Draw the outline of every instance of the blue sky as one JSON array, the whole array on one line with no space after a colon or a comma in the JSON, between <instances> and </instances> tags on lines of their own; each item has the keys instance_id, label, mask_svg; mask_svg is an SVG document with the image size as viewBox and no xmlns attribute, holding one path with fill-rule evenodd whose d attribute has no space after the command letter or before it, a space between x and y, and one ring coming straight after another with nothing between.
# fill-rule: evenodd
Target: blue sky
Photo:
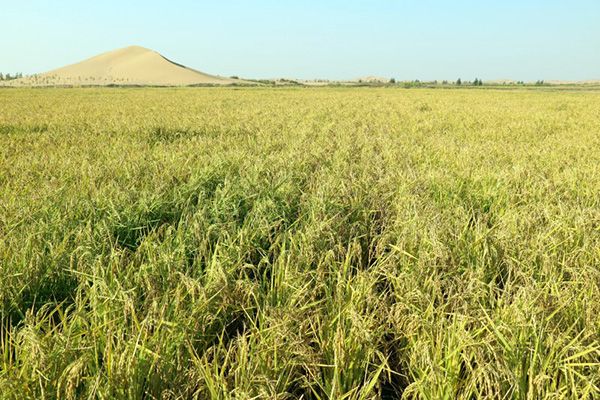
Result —
<instances>
[{"instance_id":1,"label":"blue sky","mask_svg":"<svg viewBox=\"0 0 600 400\"><path fill-rule=\"evenodd\" d=\"M548 79L600 79L600 0L443 1L429 0L412 1L358 0L288 1L282 0L160 1L100 1L0 0L0 72L37 73L82 60L98 53L134 44L154 49L173 60L210 73L258 78L274 78L278 77L344 79L373 75L405 80L499 78L526 80Z\"/></svg>"}]
</instances>

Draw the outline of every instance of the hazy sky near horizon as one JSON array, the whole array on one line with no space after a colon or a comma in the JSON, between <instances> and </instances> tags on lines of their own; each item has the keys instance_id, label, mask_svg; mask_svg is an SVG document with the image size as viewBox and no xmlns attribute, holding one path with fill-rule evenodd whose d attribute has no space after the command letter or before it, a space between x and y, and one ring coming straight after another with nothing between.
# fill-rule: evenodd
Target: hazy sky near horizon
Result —
<instances>
[{"instance_id":1,"label":"hazy sky near horizon","mask_svg":"<svg viewBox=\"0 0 600 400\"><path fill-rule=\"evenodd\" d=\"M208 73L258 78L350 79L368 75L391 77L401 80L466 79L495 79L508 78L518 80L556 79L565 80L600 79L600 0L515 0L493 1L458 0L454 1L429 0L413 1L358 0L288 1L283 0L161 1L122 1L29 0L24 2L0 0L0 72L38 73L80 61L99 53L134 44L154 49L170 59Z\"/></svg>"}]
</instances>

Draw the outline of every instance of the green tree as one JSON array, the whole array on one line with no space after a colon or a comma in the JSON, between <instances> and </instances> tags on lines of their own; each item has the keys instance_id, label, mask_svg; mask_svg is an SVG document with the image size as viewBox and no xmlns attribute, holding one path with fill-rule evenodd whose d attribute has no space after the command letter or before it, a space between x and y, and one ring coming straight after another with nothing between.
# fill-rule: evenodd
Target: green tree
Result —
<instances>
[{"instance_id":1,"label":"green tree","mask_svg":"<svg viewBox=\"0 0 600 400\"><path fill-rule=\"evenodd\" d=\"M3 81L4 80L4 76L0 71L0 81Z\"/></svg>"},{"instance_id":2,"label":"green tree","mask_svg":"<svg viewBox=\"0 0 600 400\"><path fill-rule=\"evenodd\" d=\"M456 85L460 86L461 84L462 86L462 82L461 78L458 78L456 82Z\"/></svg>"},{"instance_id":3,"label":"green tree","mask_svg":"<svg viewBox=\"0 0 600 400\"><path fill-rule=\"evenodd\" d=\"M389 81L390 84L395 84L396 82L395 78L391 78Z\"/></svg>"}]
</instances>

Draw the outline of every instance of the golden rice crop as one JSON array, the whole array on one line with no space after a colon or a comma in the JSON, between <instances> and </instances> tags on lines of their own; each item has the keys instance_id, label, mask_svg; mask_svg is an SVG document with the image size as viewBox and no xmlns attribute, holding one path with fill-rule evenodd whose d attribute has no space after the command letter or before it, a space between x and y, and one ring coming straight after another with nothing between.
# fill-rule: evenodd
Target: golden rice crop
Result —
<instances>
[{"instance_id":1,"label":"golden rice crop","mask_svg":"<svg viewBox=\"0 0 600 400\"><path fill-rule=\"evenodd\" d=\"M276 89L258 88L144 89L7 89L0 92L0 398L331 399L599 398L600 388L600 91L349 88Z\"/></svg>"}]
</instances>

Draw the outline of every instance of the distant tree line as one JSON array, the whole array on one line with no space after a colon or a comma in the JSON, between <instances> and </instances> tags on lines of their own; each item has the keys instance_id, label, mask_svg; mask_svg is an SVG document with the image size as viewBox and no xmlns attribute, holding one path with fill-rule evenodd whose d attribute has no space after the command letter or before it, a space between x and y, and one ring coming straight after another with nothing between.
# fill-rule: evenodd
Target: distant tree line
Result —
<instances>
[{"instance_id":1,"label":"distant tree line","mask_svg":"<svg viewBox=\"0 0 600 400\"><path fill-rule=\"evenodd\" d=\"M460 86L464 84L466 85L479 86L483 86L483 82L481 79L477 78L471 82L463 82L461 78L458 78L456 82L455 81L455 85Z\"/></svg>"},{"instance_id":2,"label":"distant tree line","mask_svg":"<svg viewBox=\"0 0 600 400\"><path fill-rule=\"evenodd\" d=\"M484 84L483 79L476 78L472 81L465 81L459 78L455 81L450 81L446 80L440 81L435 80L431 81L425 81L423 82L419 80L405 81L399 81L394 78L390 78L387 84L394 85L399 83L407 87L429 86L434 85L439 85L472 86L483 86ZM514 82L494 83L489 84L516 85L533 85L540 86L549 85L543 80L538 80L534 82L533 81L528 83L522 80L519 80Z\"/></svg>"},{"instance_id":3,"label":"distant tree line","mask_svg":"<svg viewBox=\"0 0 600 400\"><path fill-rule=\"evenodd\" d=\"M17 73L13 75L12 75L9 73L4 74L0 72L0 81L6 81L10 80L19 79L23 77L23 74L21 73Z\"/></svg>"},{"instance_id":4,"label":"distant tree line","mask_svg":"<svg viewBox=\"0 0 600 400\"><path fill-rule=\"evenodd\" d=\"M421 81L417 79L410 81L399 81L395 78L391 77L386 84L391 85L395 85L400 84L407 88L418 87L425 87L441 85L453 85L460 86L464 85L477 86L483 86L483 80L476 78L472 81L463 81L460 77L455 81L451 82L447 80L440 81L436 80L430 81ZM359 83L363 83L360 80Z\"/></svg>"},{"instance_id":5,"label":"distant tree line","mask_svg":"<svg viewBox=\"0 0 600 400\"><path fill-rule=\"evenodd\" d=\"M393 86L400 85L406 88L423 87L429 87L441 85L446 86L450 85L459 86L484 86L483 79L477 78L471 81L466 81L459 78L455 81L450 81L446 80L440 81L436 80L428 81L413 80L409 81L404 81L391 77L387 82L383 81L379 82L363 82L361 79L357 82L371 84L375 86L380 85L389 85ZM534 82L533 81L528 83L522 80L520 80L513 82L509 81L496 83L491 81L488 85L529 85L544 86L549 84L543 80L538 80Z\"/></svg>"}]
</instances>

